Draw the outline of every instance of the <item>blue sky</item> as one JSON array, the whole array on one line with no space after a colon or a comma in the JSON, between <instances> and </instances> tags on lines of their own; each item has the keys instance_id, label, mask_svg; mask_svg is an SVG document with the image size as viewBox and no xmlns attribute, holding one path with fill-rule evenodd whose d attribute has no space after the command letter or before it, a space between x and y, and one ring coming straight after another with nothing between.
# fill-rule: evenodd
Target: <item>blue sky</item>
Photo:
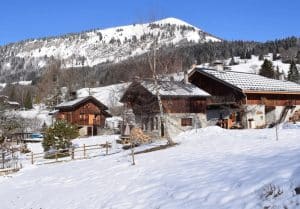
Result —
<instances>
[{"instance_id":1,"label":"blue sky","mask_svg":"<svg viewBox=\"0 0 300 209\"><path fill-rule=\"evenodd\" d=\"M285 37L293 35L300 36L300 1L298 0L187 0L182 1L176 0L166 0L162 1L154 0L109 0L38 0L1 0L0 25L0 45L25 39L56 35L87 30L94 28L104 28L142 22L153 18L176 17L192 24L210 33L222 38L229 40L253 40L262 41Z\"/></svg>"}]
</instances>

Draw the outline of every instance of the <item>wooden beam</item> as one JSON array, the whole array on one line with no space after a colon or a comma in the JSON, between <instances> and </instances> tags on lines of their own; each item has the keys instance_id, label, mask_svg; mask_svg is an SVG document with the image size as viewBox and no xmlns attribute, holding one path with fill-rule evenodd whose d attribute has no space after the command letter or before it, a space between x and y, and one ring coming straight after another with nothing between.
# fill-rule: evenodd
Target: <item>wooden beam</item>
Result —
<instances>
[{"instance_id":1,"label":"wooden beam","mask_svg":"<svg viewBox=\"0 0 300 209\"><path fill-rule=\"evenodd\" d=\"M284 96L284 94L288 95L286 94L295 95L299 95L300 97L300 92L289 92L273 91L258 91L248 90L244 90L243 93L248 94L283 94Z\"/></svg>"}]
</instances>

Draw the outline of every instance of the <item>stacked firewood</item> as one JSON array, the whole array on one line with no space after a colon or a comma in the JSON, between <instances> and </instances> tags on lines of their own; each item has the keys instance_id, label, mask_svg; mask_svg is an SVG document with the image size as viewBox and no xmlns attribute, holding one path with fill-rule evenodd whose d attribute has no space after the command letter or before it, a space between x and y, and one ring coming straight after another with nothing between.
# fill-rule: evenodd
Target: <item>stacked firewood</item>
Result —
<instances>
[{"instance_id":1,"label":"stacked firewood","mask_svg":"<svg viewBox=\"0 0 300 209\"><path fill-rule=\"evenodd\" d=\"M300 110L299 110L295 111L295 112L291 118L290 116L290 121L294 122L299 121L300 121Z\"/></svg>"},{"instance_id":2,"label":"stacked firewood","mask_svg":"<svg viewBox=\"0 0 300 209\"><path fill-rule=\"evenodd\" d=\"M145 134L144 133L141 129L142 128L139 128L135 127L131 129L130 136L131 139L139 143L148 143L150 140L151 139L150 136L149 136Z\"/></svg>"}]
</instances>

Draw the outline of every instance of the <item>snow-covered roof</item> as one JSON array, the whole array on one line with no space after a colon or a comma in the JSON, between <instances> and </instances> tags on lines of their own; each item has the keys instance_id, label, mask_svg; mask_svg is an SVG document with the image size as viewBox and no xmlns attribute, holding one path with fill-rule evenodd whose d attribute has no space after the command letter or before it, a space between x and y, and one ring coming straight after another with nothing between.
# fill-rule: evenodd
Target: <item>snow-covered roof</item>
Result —
<instances>
[{"instance_id":1,"label":"snow-covered roof","mask_svg":"<svg viewBox=\"0 0 300 209\"><path fill-rule=\"evenodd\" d=\"M104 107L104 109L106 109L108 108L104 105L98 100L94 97L92 96L89 96L85 97L79 98L69 101L58 104L55 108L57 109L66 108L71 108L88 100L93 100L99 104L100 105Z\"/></svg>"},{"instance_id":2,"label":"snow-covered roof","mask_svg":"<svg viewBox=\"0 0 300 209\"><path fill-rule=\"evenodd\" d=\"M199 73L204 74L215 79L220 80L240 89L240 90L245 92L248 91L256 91L279 92L294 92L292 93L300 92L300 85L293 82L280 80L272 79L259 75L250 73L246 73L231 71L220 71L212 69L200 68L195 68Z\"/></svg>"},{"instance_id":3,"label":"snow-covered roof","mask_svg":"<svg viewBox=\"0 0 300 209\"><path fill-rule=\"evenodd\" d=\"M203 90L190 83L186 84L184 82L174 81L161 81L157 84L159 84L159 91L160 95L165 96L195 96L208 97L211 95L210 94ZM154 95L156 95L156 90L155 85L153 81L143 81L142 80L141 85L149 91Z\"/></svg>"},{"instance_id":4,"label":"snow-covered roof","mask_svg":"<svg viewBox=\"0 0 300 209\"><path fill-rule=\"evenodd\" d=\"M12 105L21 105L17 102L13 101L7 101L7 104Z\"/></svg>"}]
</instances>

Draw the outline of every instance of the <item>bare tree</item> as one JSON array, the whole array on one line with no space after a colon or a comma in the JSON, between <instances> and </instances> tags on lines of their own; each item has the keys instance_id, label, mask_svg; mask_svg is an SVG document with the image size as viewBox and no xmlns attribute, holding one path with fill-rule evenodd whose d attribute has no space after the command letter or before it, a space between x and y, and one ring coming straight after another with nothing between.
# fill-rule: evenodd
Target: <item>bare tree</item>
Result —
<instances>
[{"instance_id":1,"label":"bare tree","mask_svg":"<svg viewBox=\"0 0 300 209\"><path fill-rule=\"evenodd\" d=\"M161 99L159 83L159 76L157 70L158 57L157 55L158 41L158 37L157 35L154 39L150 49L148 53L148 62L152 73L152 77L154 82L154 86L158 103L159 108L160 120L161 125L164 127L166 138L168 142L169 145L175 144L174 143L168 132L168 127L166 122L166 118L164 113L162 99ZM162 63L162 60L159 61Z\"/></svg>"}]
</instances>

